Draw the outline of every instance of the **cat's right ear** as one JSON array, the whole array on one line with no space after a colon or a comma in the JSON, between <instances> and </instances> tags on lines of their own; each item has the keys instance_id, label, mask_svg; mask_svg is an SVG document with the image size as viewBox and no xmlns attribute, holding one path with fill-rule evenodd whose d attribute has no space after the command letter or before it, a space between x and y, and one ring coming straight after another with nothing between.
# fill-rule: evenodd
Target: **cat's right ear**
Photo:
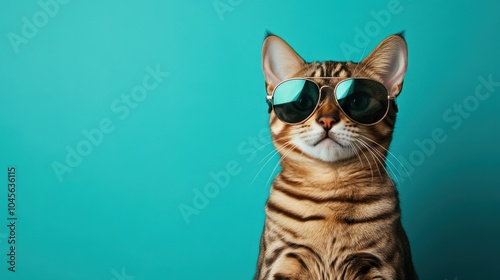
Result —
<instances>
[{"instance_id":1,"label":"cat's right ear","mask_svg":"<svg viewBox=\"0 0 500 280\"><path fill-rule=\"evenodd\" d=\"M273 35L268 35L264 41L262 52L262 65L268 94L271 94L275 86L282 81L291 77L304 67L306 63L284 40L277 36Z\"/></svg>"}]
</instances>

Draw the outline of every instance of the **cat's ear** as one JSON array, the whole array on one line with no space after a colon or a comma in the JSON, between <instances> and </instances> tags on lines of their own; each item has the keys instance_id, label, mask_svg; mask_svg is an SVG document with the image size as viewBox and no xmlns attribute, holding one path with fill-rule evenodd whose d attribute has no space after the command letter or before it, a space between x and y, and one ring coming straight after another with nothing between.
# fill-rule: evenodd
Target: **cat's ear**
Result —
<instances>
[{"instance_id":1,"label":"cat's ear","mask_svg":"<svg viewBox=\"0 0 500 280\"><path fill-rule=\"evenodd\" d=\"M268 93L272 92L275 86L283 80L291 77L304 67L306 63L283 39L274 35L268 35L263 43L262 56L262 65Z\"/></svg>"},{"instance_id":2,"label":"cat's ear","mask_svg":"<svg viewBox=\"0 0 500 280\"><path fill-rule=\"evenodd\" d=\"M394 97L398 96L401 91L404 77L407 67L407 45L403 35L397 34L388 37L376 47L374 51L360 63L363 68L372 69L382 80L389 92L389 95Z\"/></svg>"}]
</instances>

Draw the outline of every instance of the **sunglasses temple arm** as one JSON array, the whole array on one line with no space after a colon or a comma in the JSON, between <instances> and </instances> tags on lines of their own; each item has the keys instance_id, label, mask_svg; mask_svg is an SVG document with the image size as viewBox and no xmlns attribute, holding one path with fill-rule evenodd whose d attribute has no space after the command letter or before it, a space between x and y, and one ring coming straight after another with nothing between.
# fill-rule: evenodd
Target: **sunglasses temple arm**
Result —
<instances>
[{"instance_id":1,"label":"sunglasses temple arm","mask_svg":"<svg viewBox=\"0 0 500 280\"><path fill-rule=\"evenodd\" d=\"M399 112L398 106L396 100L397 99L392 99L392 103L395 109L396 113Z\"/></svg>"},{"instance_id":2,"label":"sunglasses temple arm","mask_svg":"<svg viewBox=\"0 0 500 280\"><path fill-rule=\"evenodd\" d=\"M272 108L272 104L271 100L266 100L266 104L267 103L269 107L268 110L268 114L270 114L272 110L273 106Z\"/></svg>"}]
</instances>

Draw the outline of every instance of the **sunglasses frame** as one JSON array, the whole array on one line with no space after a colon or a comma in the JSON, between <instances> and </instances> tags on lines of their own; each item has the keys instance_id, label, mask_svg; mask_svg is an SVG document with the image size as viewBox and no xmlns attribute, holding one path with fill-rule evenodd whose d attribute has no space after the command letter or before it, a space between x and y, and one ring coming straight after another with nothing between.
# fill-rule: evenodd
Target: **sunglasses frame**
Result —
<instances>
[{"instance_id":1,"label":"sunglasses frame","mask_svg":"<svg viewBox=\"0 0 500 280\"><path fill-rule=\"evenodd\" d=\"M315 84L318 89L318 100L316 105L311 114L301 121L296 123L290 123L282 120L276 115L281 121L287 124L292 125L296 125L301 124L308 120L317 110L321 103L322 91L323 88L332 88L331 86L325 85L321 86L313 80L316 79L321 79L332 80L336 79L340 80L333 89L334 91L335 101L336 105L347 118L355 123L359 125L368 126L372 126L377 124L383 120L387 116L389 109L391 100L393 101L397 112L398 111L397 106L395 102L395 96L391 96L388 89L382 83L371 78L363 77L294 77L282 81L275 86L271 94L266 96L266 101L269 106L269 113L274 110L274 106L273 101L275 91L278 86L288 81L293 80L304 80L309 81ZM342 108L339 103L337 96L337 86L342 82L346 80L354 80L357 79L364 79L374 81L380 83L385 89L387 93L387 107L385 112L383 116L377 121L373 123L367 124L361 123L351 118Z\"/></svg>"}]
</instances>

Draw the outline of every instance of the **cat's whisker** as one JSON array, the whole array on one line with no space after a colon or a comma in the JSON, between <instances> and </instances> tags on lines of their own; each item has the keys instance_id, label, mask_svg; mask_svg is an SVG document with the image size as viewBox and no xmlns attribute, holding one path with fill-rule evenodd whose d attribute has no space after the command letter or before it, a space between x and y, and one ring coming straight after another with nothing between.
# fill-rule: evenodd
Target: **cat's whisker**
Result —
<instances>
[{"instance_id":1,"label":"cat's whisker","mask_svg":"<svg viewBox=\"0 0 500 280\"><path fill-rule=\"evenodd\" d=\"M401 177L401 174L397 168L392 162L392 161L387 158L384 154L377 149L372 147L373 151L378 154L381 160L387 162L389 165L384 166L384 169L386 169L386 173L390 176L390 174L394 174L395 175L390 178L395 177L395 178L398 184L399 183L399 179L397 176L396 172L393 171L393 168L397 170L396 171L400 174Z\"/></svg>"},{"instance_id":2,"label":"cat's whisker","mask_svg":"<svg viewBox=\"0 0 500 280\"><path fill-rule=\"evenodd\" d=\"M274 174L274 173L280 164L293 150L295 146L294 145L290 143L289 147L290 146L291 146L289 150L285 153L283 155L276 165L275 166L270 175L266 183L266 187L268 185L270 181Z\"/></svg>"},{"instance_id":3,"label":"cat's whisker","mask_svg":"<svg viewBox=\"0 0 500 280\"><path fill-rule=\"evenodd\" d=\"M363 142L369 151L376 159L380 164L384 170L387 175L390 176L390 173L394 173L390 167L385 165L384 162L386 158L382 153L373 147L369 146L368 143L367 143L360 139L356 139L359 141ZM393 186L394 186L394 182L391 181Z\"/></svg>"},{"instance_id":4,"label":"cat's whisker","mask_svg":"<svg viewBox=\"0 0 500 280\"><path fill-rule=\"evenodd\" d=\"M289 140L282 145L278 147L274 150L267 154L264 158L259 161L259 164L268 157L270 157L269 158L260 169L256 175L253 179L250 184L252 184L266 165L270 162L270 160L280 152L289 146L292 145L292 140ZM292 137L302 133L301 131L296 133L292 134L279 138L280 139L292 138ZM305 142L311 138L312 139L316 136L314 135L304 138ZM279 164L286 157L284 156L283 156L278 163Z\"/></svg>"},{"instance_id":5,"label":"cat's whisker","mask_svg":"<svg viewBox=\"0 0 500 280\"><path fill-rule=\"evenodd\" d=\"M393 178L399 185L400 181L400 178L403 178L402 174L396 166L390 159L386 158L386 162L393 167L391 168L390 169L392 175L391 178ZM395 168L396 172L393 171Z\"/></svg>"},{"instance_id":6,"label":"cat's whisker","mask_svg":"<svg viewBox=\"0 0 500 280\"><path fill-rule=\"evenodd\" d=\"M257 163L260 164L270 156L270 155L275 154L278 152L276 151L278 150L274 149L272 150ZM275 155L271 156L271 159L273 156Z\"/></svg>"},{"instance_id":7,"label":"cat's whisker","mask_svg":"<svg viewBox=\"0 0 500 280\"><path fill-rule=\"evenodd\" d=\"M279 154L279 152L287 147L287 146L292 145L291 142L292 141L287 141L286 143L280 146L275 150L273 150L270 154L273 154L262 166L254 177L250 184L251 185L262 171L267 164L269 163L272 158L278 154ZM269 154L267 155L269 156Z\"/></svg>"},{"instance_id":8,"label":"cat's whisker","mask_svg":"<svg viewBox=\"0 0 500 280\"><path fill-rule=\"evenodd\" d=\"M273 143L277 141L289 138L291 138L296 135L294 134L292 135L290 135L284 136L280 138L276 139L270 142ZM270 155L274 152L274 150L269 153L263 158L259 161L259 164L263 161ZM286 142L285 143L285 144L291 141L291 139Z\"/></svg>"},{"instance_id":9,"label":"cat's whisker","mask_svg":"<svg viewBox=\"0 0 500 280\"><path fill-rule=\"evenodd\" d=\"M364 152L362 152L362 148L358 146L359 145L355 142L352 142L352 144L359 148L360 154L361 152L367 161L367 163L370 168L371 173L372 177L372 184L374 181L374 174L372 166L370 163L369 159L368 158ZM356 138L355 140L357 140Z\"/></svg>"},{"instance_id":10,"label":"cat's whisker","mask_svg":"<svg viewBox=\"0 0 500 280\"><path fill-rule=\"evenodd\" d=\"M386 159L386 157L379 151L373 147L370 147L370 150L377 156L378 160L378 161L384 170L386 174L390 177L390 173L394 173L391 168L390 166L386 166L384 163ZM393 186L395 186L393 181L391 180Z\"/></svg>"},{"instance_id":11,"label":"cat's whisker","mask_svg":"<svg viewBox=\"0 0 500 280\"><path fill-rule=\"evenodd\" d=\"M257 173L252 180L250 184L251 186L253 183L265 167L270 161L273 157L279 153L278 151L274 151L274 154L267 160L265 164L263 164Z\"/></svg>"},{"instance_id":12,"label":"cat's whisker","mask_svg":"<svg viewBox=\"0 0 500 280\"><path fill-rule=\"evenodd\" d=\"M374 147L370 146L370 144L365 141L361 139L357 139L362 142L367 145L365 146L375 153L380 160L382 160L382 163L386 161L387 159L387 158L384 154ZM381 147L385 150L387 151L384 147L379 145ZM369 140L373 142L371 139L367 138L367 140ZM377 142L376 144L378 144Z\"/></svg>"},{"instance_id":13,"label":"cat's whisker","mask_svg":"<svg viewBox=\"0 0 500 280\"><path fill-rule=\"evenodd\" d=\"M362 59L366 51L368 46L368 42L367 42L363 51L359 59L359 61L362 61ZM354 69L352 77L356 77L356 71L360 63L358 62L356 65L355 69Z\"/></svg>"},{"instance_id":14,"label":"cat's whisker","mask_svg":"<svg viewBox=\"0 0 500 280\"><path fill-rule=\"evenodd\" d=\"M348 143L348 147L351 148L356 155L359 160L361 164L361 167L364 167L364 165L362 160L356 148L353 144L354 143Z\"/></svg>"},{"instance_id":15,"label":"cat's whisker","mask_svg":"<svg viewBox=\"0 0 500 280\"><path fill-rule=\"evenodd\" d=\"M399 172L393 163L389 160L387 158L383 153L378 150L374 148L373 147L373 151L377 154L378 154L380 159L384 162L388 163L388 165L383 165L384 168L387 174L392 178L391 174L397 175L396 174L396 172L394 172L393 168L397 170ZM396 178L396 182L398 180L397 176ZM398 182L399 184L399 181Z\"/></svg>"},{"instance_id":16,"label":"cat's whisker","mask_svg":"<svg viewBox=\"0 0 500 280\"><path fill-rule=\"evenodd\" d=\"M271 156L266 162L262 168L261 169L277 154L278 154L281 149L282 151L281 147L288 145L290 142L291 144L292 139L289 140L282 145L276 148L277 149L270 152L264 157L259 161L259 165L263 161L270 156ZM303 132L299 131L301 132L299 132L278 138L279 139L284 139L291 138L294 136L298 135ZM307 141L311 137L309 137L304 139ZM252 184L255 179L255 177L253 181L252 179ZM278 140L274 140L273 142L277 141ZM260 174L260 171L259 172Z\"/></svg>"},{"instance_id":17,"label":"cat's whisker","mask_svg":"<svg viewBox=\"0 0 500 280\"><path fill-rule=\"evenodd\" d=\"M364 69L369 63L365 63L367 64L364 64L362 68L357 72L360 73L364 70ZM352 76L355 77L355 75Z\"/></svg>"},{"instance_id":18,"label":"cat's whisker","mask_svg":"<svg viewBox=\"0 0 500 280\"><path fill-rule=\"evenodd\" d=\"M254 156L257 152L261 150L270 144L273 144L274 143L272 140L270 141L269 142L262 145L257 149L254 150L251 155Z\"/></svg>"},{"instance_id":19,"label":"cat's whisker","mask_svg":"<svg viewBox=\"0 0 500 280\"><path fill-rule=\"evenodd\" d=\"M366 136L359 134L356 135L362 137L365 139L377 145L386 151L388 154L389 155L393 157L403 169L406 173L410 179L412 181L413 181L410 174L402 162L391 152L383 146L375 141ZM400 177L403 178L403 176L399 169L394 166L398 172Z\"/></svg>"},{"instance_id":20,"label":"cat's whisker","mask_svg":"<svg viewBox=\"0 0 500 280\"><path fill-rule=\"evenodd\" d=\"M374 154L370 148L370 146L360 139L356 139L358 142L359 143L365 147L372 157L375 162L375 167L376 167L380 177L382 177L381 171L377 163L378 162L380 163L379 159Z\"/></svg>"},{"instance_id":21,"label":"cat's whisker","mask_svg":"<svg viewBox=\"0 0 500 280\"><path fill-rule=\"evenodd\" d=\"M386 148L377 142L364 135L360 134L356 134L356 136L359 136L365 139L366 140L370 141L370 142L375 144L377 145L384 150L389 154L395 158L397 159L397 157L391 152Z\"/></svg>"},{"instance_id":22,"label":"cat's whisker","mask_svg":"<svg viewBox=\"0 0 500 280\"><path fill-rule=\"evenodd\" d=\"M366 148L366 149L371 155L374 160L379 163L382 164L378 158L373 152L371 149L370 145L369 145L365 142L361 140L360 139L362 146L363 144ZM382 172L380 172L380 168L378 164L375 164L375 167L377 167L378 175L380 175L382 178Z\"/></svg>"}]
</instances>

